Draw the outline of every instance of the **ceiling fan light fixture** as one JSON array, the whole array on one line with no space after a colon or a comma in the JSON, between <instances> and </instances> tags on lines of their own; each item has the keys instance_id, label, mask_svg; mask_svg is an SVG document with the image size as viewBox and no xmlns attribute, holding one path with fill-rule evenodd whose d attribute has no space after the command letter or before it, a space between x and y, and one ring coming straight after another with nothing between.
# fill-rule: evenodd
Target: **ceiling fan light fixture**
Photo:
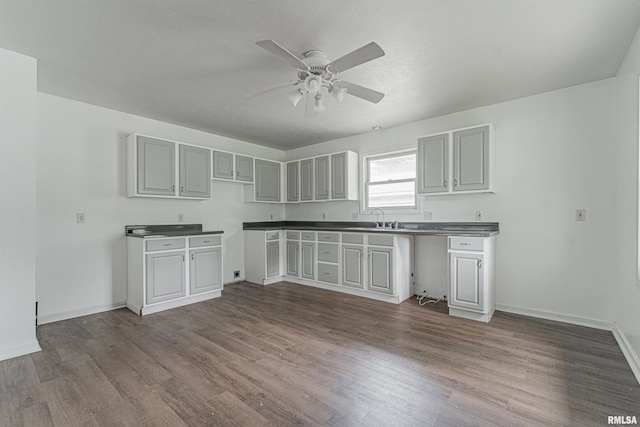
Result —
<instances>
[{"instance_id":1,"label":"ceiling fan light fixture","mask_svg":"<svg viewBox=\"0 0 640 427\"><path fill-rule=\"evenodd\" d=\"M316 93L321 89L323 81L322 82L322 77L317 75L311 74L310 74L305 78L304 82L304 86L306 91L312 93Z\"/></svg>"},{"instance_id":2,"label":"ceiling fan light fixture","mask_svg":"<svg viewBox=\"0 0 640 427\"><path fill-rule=\"evenodd\" d=\"M347 88L335 86L333 84L329 90L329 92L338 102L342 103L344 99L347 92Z\"/></svg>"},{"instance_id":3,"label":"ceiling fan light fixture","mask_svg":"<svg viewBox=\"0 0 640 427\"><path fill-rule=\"evenodd\" d=\"M327 107L323 99L321 94L317 94L315 97L314 107L314 111L317 113L325 111Z\"/></svg>"},{"instance_id":4,"label":"ceiling fan light fixture","mask_svg":"<svg viewBox=\"0 0 640 427\"><path fill-rule=\"evenodd\" d=\"M288 93L288 95L289 99L292 103L294 107L298 104L303 97L304 96L304 92L300 89L296 89Z\"/></svg>"}]
</instances>

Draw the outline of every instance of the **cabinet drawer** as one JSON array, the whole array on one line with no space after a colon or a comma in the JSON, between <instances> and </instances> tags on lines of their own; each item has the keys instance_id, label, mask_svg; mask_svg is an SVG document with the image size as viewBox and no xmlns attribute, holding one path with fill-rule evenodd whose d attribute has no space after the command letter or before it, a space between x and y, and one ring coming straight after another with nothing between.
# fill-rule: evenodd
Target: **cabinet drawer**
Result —
<instances>
[{"instance_id":1,"label":"cabinet drawer","mask_svg":"<svg viewBox=\"0 0 640 427\"><path fill-rule=\"evenodd\" d=\"M200 236L198 237L193 237L189 238L189 245L191 248L209 246L217 246L221 245L221 236Z\"/></svg>"},{"instance_id":2,"label":"cabinet drawer","mask_svg":"<svg viewBox=\"0 0 640 427\"><path fill-rule=\"evenodd\" d=\"M449 237L449 249L459 250L463 250L482 251L484 248L483 244L485 239L481 237L453 237Z\"/></svg>"},{"instance_id":3,"label":"cabinet drawer","mask_svg":"<svg viewBox=\"0 0 640 427\"><path fill-rule=\"evenodd\" d=\"M360 233L348 234L344 234L343 232L342 237L342 243L359 244L363 244L364 240L364 234Z\"/></svg>"},{"instance_id":4,"label":"cabinet drawer","mask_svg":"<svg viewBox=\"0 0 640 427\"><path fill-rule=\"evenodd\" d=\"M286 234L286 238L290 240L299 240L300 238L300 232L294 231L287 231Z\"/></svg>"},{"instance_id":5,"label":"cabinet drawer","mask_svg":"<svg viewBox=\"0 0 640 427\"><path fill-rule=\"evenodd\" d=\"M311 241L315 241L316 239L316 233L314 232L302 232L301 235L302 240Z\"/></svg>"},{"instance_id":6,"label":"cabinet drawer","mask_svg":"<svg viewBox=\"0 0 640 427\"><path fill-rule=\"evenodd\" d=\"M338 265L334 264L330 264L318 263L317 266L318 276L318 280L321 281L336 284L338 284Z\"/></svg>"},{"instance_id":7,"label":"cabinet drawer","mask_svg":"<svg viewBox=\"0 0 640 427\"><path fill-rule=\"evenodd\" d=\"M339 242L339 233L335 233L319 232L318 235L318 241L327 242Z\"/></svg>"},{"instance_id":8,"label":"cabinet drawer","mask_svg":"<svg viewBox=\"0 0 640 427\"><path fill-rule=\"evenodd\" d=\"M276 231L272 232L266 232L266 239L267 241L278 240L280 235L280 233L279 231Z\"/></svg>"},{"instance_id":9,"label":"cabinet drawer","mask_svg":"<svg viewBox=\"0 0 640 427\"><path fill-rule=\"evenodd\" d=\"M369 234L368 237L368 245L387 246L393 246L393 236L389 235L375 234Z\"/></svg>"},{"instance_id":10,"label":"cabinet drawer","mask_svg":"<svg viewBox=\"0 0 640 427\"><path fill-rule=\"evenodd\" d=\"M338 263L339 257L339 246L335 244L318 243L317 249L317 253L318 261L322 261L329 262Z\"/></svg>"},{"instance_id":11,"label":"cabinet drawer","mask_svg":"<svg viewBox=\"0 0 640 427\"><path fill-rule=\"evenodd\" d=\"M185 248L185 238L175 238L173 239L166 239L150 240L146 242L146 250L150 252L164 250L181 249Z\"/></svg>"}]
</instances>

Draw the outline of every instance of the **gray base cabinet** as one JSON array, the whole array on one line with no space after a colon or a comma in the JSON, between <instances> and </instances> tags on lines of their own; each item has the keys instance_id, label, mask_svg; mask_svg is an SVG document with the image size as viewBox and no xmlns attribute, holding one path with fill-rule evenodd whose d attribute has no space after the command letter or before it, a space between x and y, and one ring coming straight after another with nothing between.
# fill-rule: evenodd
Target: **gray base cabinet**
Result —
<instances>
[{"instance_id":1,"label":"gray base cabinet","mask_svg":"<svg viewBox=\"0 0 640 427\"><path fill-rule=\"evenodd\" d=\"M364 288L364 279L363 246L346 245L342 245L343 280L342 281L343 285L358 288Z\"/></svg>"},{"instance_id":2,"label":"gray base cabinet","mask_svg":"<svg viewBox=\"0 0 640 427\"><path fill-rule=\"evenodd\" d=\"M287 258L286 267L286 275L298 277L300 274L300 241L289 241L288 239L286 246L286 260Z\"/></svg>"},{"instance_id":3,"label":"gray base cabinet","mask_svg":"<svg viewBox=\"0 0 640 427\"><path fill-rule=\"evenodd\" d=\"M223 288L223 259L222 236L218 234L187 237L151 238L127 237L127 307L140 316L213 298L219 297Z\"/></svg>"},{"instance_id":4,"label":"gray base cabinet","mask_svg":"<svg viewBox=\"0 0 640 427\"><path fill-rule=\"evenodd\" d=\"M315 280L315 261L316 257L315 253L316 247L316 243L314 242L302 241L301 244L301 277L306 279Z\"/></svg>"},{"instance_id":5,"label":"gray base cabinet","mask_svg":"<svg viewBox=\"0 0 640 427\"><path fill-rule=\"evenodd\" d=\"M371 291L392 294L394 290L393 287L394 283L393 276L393 249L389 248L369 247L368 251L368 278L367 289Z\"/></svg>"}]
</instances>

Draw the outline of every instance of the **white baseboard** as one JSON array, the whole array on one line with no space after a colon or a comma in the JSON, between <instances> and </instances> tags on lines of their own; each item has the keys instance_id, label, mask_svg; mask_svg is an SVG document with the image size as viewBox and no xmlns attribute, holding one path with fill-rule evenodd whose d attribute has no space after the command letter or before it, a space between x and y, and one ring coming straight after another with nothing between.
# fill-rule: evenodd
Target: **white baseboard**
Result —
<instances>
[{"instance_id":1,"label":"white baseboard","mask_svg":"<svg viewBox=\"0 0 640 427\"><path fill-rule=\"evenodd\" d=\"M496 304L496 310L516 314L524 315L548 320L552 320L576 325L611 331L613 328L613 322L575 316L565 314L533 309L501 304Z\"/></svg>"},{"instance_id":2,"label":"white baseboard","mask_svg":"<svg viewBox=\"0 0 640 427\"><path fill-rule=\"evenodd\" d=\"M34 340L33 342L19 346L5 349L0 349L0 361L10 359L16 357L25 355L36 352L41 351L41 349L37 340Z\"/></svg>"},{"instance_id":3,"label":"white baseboard","mask_svg":"<svg viewBox=\"0 0 640 427\"><path fill-rule=\"evenodd\" d=\"M74 318L103 312L126 307L126 302L121 302L102 306L98 306L81 309L49 314L38 314L38 325L41 325L58 321L71 319Z\"/></svg>"},{"instance_id":4,"label":"white baseboard","mask_svg":"<svg viewBox=\"0 0 640 427\"><path fill-rule=\"evenodd\" d=\"M623 331L614 323L612 331L615 338L627 361L635 377L640 385L640 357L635 351L627 339Z\"/></svg>"}]
</instances>

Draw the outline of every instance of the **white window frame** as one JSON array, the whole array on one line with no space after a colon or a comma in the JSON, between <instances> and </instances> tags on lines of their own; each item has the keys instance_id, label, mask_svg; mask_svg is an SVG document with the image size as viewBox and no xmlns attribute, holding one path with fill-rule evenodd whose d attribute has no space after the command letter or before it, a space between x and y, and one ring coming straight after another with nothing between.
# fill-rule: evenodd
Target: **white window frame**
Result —
<instances>
[{"instance_id":1,"label":"white window frame","mask_svg":"<svg viewBox=\"0 0 640 427\"><path fill-rule=\"evenodd\" d=\"M370 214L372 209L376 209L368 206L369 164L369 160L374 159L388 158L404 156L411 154L415 154L417 163L417 148L410 148L408 149L371 153L361 155L361 184L360 186L361 214ZM417 182L417 172L416 177L412 179L393 180L393 182L409 182L414 181L414 205L405 207L391 206L387 207L381 206L385 213L419 213L418 199L416 190Z\"/></svg>"}]
</instances>

